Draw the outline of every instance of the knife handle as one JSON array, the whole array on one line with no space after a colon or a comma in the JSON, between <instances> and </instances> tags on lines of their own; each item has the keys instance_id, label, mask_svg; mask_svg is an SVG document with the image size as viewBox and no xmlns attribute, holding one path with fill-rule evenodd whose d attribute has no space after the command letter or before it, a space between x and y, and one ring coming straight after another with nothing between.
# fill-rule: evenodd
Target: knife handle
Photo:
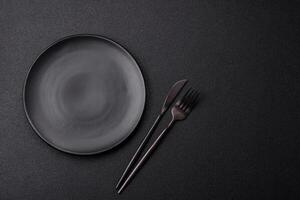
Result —
<instances>
[{"instance_id":1,"label":"knife handle","mask_svg":"<svg viewBox=\"0 0 300 200\"><path fill-rule=\"evenodd\" d=\"M123 173L116 186L116 189L118 189L121 184L124 180L128 173L139 157L139 156L145 147L150 138L160 121L162 117L165 112L163 112L158 115L158 116L150 129L143 139L138 148L131 159Z\"/></svg>"},{"instance_id":2,"label":"knife handle","mask_svg":"<svg viewBox=\"0 0 300 200\"><path fill-rule=\"evenodd\" d=\"M119 190L118 188L118 194L120 194L128 184L134 176L147 160L148 159L149 159L151 155L158 146L160 142L162 139L171 128L173 125L175 121L173 118L170 123L168 125L161 133L153 143L142 157L140 160L128 176L127 178L120 188Z\"/></svg>"}]
</instances>

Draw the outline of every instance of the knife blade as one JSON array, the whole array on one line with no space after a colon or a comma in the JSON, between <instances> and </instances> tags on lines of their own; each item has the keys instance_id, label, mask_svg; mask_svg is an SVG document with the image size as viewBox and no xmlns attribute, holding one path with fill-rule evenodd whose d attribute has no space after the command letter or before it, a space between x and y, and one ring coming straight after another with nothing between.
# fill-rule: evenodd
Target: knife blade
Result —
<instances>
[{"instance_id":1,"label":"knife blade","mask_svg":"<svg viewBox=\"0 0 300 200\"><path fill-rule=\"evenodd\" d=\"M168 109L170 106L174 101L180 92L187 82L187 79L183 79L183 80L178 81L172 86L167 95L165 98L165 100L162 107L161 112L162 113L163 113L168 110Z\"/></svg>"}]
</instances>

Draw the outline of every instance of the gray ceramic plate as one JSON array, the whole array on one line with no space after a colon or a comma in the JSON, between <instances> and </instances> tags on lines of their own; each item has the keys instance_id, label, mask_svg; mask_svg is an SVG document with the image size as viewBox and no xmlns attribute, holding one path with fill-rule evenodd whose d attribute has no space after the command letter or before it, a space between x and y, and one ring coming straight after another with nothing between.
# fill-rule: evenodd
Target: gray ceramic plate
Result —
<instances>
[{"instance_id":1,"label":"gray ceramic plate","mask_svg":"<svg viewBox=\"0 0 300 200\"><path fill-rule=\"evenodd\" d=\"M137 125L140 119L144 108L145 100L145 87L143 78L138 65L131 55L121 46L109 39L100 36L92 35L78 35L66 37L52 45L39 56L31 68L26 79L23 96L26 115L31 125L38 135L49 144L54 147L65 152L76 154L94 154L110 149L123 141L134 129Z\"/></svg>"}]
</instances>

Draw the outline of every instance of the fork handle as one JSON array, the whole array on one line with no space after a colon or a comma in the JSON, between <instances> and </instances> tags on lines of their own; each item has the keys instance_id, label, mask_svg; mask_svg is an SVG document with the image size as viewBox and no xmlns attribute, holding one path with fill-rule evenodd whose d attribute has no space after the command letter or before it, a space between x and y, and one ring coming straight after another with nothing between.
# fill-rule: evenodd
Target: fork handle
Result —
<instances>
[{"instance_id":1,"label":"fork handle","mask_svg":"<svg viewBox=\"0 0 300 200\"><path fill-rule=\"evenodd\" d=\"M168 125L161 133L149 148L137 164L127 178L123 184L118 191L119 195L128 184L134 176L147 160L151 155L157 147L162 139L171 128L173 125L175 121L173 118Z\"/></svg>"},{"instance_id":2,"label":"fork handle","mask_svg":"<svg viewBox=\"0 0 300 200\"><path fill-rule=\"evenodd\" d=\"M155 121L150 129L143 139L138 148L131 159L123 173L116 186L116 188L117 190L129 172L130 168L131 170L133 166L137 160L139 156L149 140L157 126L161 119L164 113L165 112L161 112L157 117Z\"/></svg>"}]
</instances>

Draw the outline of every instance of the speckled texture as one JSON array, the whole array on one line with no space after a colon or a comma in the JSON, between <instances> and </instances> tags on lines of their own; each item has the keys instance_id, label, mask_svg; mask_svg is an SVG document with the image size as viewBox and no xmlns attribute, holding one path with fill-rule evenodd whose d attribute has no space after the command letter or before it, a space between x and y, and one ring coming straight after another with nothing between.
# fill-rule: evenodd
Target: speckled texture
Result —
<instances>
[{"instance_id":1,"label":"speckled texture","mask_svg":"<svg viewBox=\"0 0 300 200\"><path fill-rule=\"evenodd\" d=\"M139 199L150 200L261 199L299 199L300 138L299 129L299 51L299 6L293 2L233 1L140 1L88 0L84 1L70 0L32 1L1 0L0 5L0 200L28 199L33 200L59 200ZM22 89L26 74L30 66L40 52L51 43L62 37L79 33L90 33L104 35L124 45L134 56L140 65L145 78L147 94L146 109L140 124L133 134L117 148L100 155L86 157L69 155L56 150L45 143L34 133L26 119L22 103ZM114 187L127 162L158 113L165 94L173 83L182 78L190 78L190 84L200 89L204 96L203 100L187 120L175 126L149 161L121 196L116 195ZM159 129L169 120L170 115L166 115Z\"/></svg>"}]
</instances>

